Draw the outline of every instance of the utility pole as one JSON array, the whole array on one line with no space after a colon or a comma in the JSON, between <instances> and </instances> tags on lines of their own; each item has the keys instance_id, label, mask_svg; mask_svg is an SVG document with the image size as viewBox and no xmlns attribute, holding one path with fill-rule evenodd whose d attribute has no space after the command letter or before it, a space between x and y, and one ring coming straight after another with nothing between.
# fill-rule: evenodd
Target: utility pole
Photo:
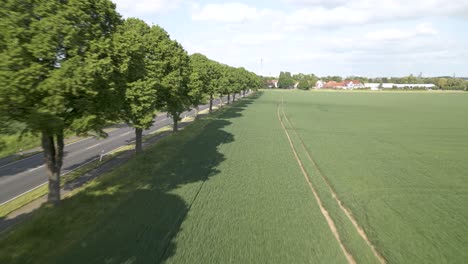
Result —
<instances>
[{"instance_id":1,"label":"utility pole","mask_svg":"<svg viewBox=\"0 0 468 264\"><path fill-rule=\"evenodd\" d=\"M260 71L260 75L263 76L263 58L261 58L261 63L260 67L261 67Z\"/></svg>"}]
</instances>

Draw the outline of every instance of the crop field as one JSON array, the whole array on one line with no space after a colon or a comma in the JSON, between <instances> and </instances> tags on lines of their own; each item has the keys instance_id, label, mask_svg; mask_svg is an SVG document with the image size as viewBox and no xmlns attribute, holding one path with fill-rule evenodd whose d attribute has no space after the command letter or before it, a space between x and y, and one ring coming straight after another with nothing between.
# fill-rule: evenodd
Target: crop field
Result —
<instances>
[{"instance_id":1,"label":"crop field","mask_svg":"<svg viewBox=\"0 0 468 264\"><path fill-rule=\"evenodd\" d=\"M284 102L280 108L293 142L305 167L331 215L341 225L344 243L359 262L362 248L354 248L356 241L365 239L352 237L352 232L362 228L370 243L367 247L374 246L377 252L389 263L464 263L468 258L468 177L468 163L466 159L468 152L468 94L392 93L295 93L282 92L267 94ZM351 220L345 214L346 209L351 213L357 225L349 227Z\"/></svg>"},{"instance_id":2,"label":"crop field","mask_svg":"<svg viewBox=\"0 0 468 264\"><path fill-rule=\"evenodd\" d=\"M65 200L60 208L43 207L27 222L0 238L0 263L464 263L468 258L468 129L468 94L309 92L265 91L252 98L245 99L194 122L178 133L163 139L137 157L113 172L97 179L75 195Z\"/></svg>"}]
</instances>

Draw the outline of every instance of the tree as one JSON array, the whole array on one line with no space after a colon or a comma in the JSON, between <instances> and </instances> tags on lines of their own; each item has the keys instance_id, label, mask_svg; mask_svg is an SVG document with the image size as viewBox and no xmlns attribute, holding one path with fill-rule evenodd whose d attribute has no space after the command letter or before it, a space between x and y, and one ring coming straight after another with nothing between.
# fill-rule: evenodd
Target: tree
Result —
<instances>
[{"instance_id":1,"label":"tree","mask_svg":"<svg viewBox=\"0 0 468 264\"><path fill-rule=\"evenodd\" d=\"M437 83L436 85L441 89L445 89L447 88L448 80L445 78L439 78Z\"/></svg>"},{"instance_id":2,"label":"tree","mask_svg":"<svg viewBox=\"0 0 468 264\"><path fill-rule=\"evenodd\" d=\"M248 72L245 68L241 67L239 68L231 68L232 74L231 73L232 78L232 82L231 91L233 95L233 103L235 100L236 94L240 94L242 90L247 89L248 83Z\"/></svg>"},{"instance_id":3,"label":"tree","mask_svg":"<svg viewBox=\"0 0 468 264\"><path fill-rule=\"evenodd\" d=\"M232 70L230 66L225 65L221 65L221 75L219 81L219 87L220 97L221 99L223 95L227 95L227 104L231 103L230 102L230 98L233 88L232 89L233 75Z\"/></svg>"},{"instance_id":4,"label":"tree","mask_svg":"<svg viewBox=\"0 0 468 264\"><path fill-rule=\"evenodd\" d=\"M119 83L125 92L124 97L124 102L121 113L121 117L126 123L135 128L135 149L137 154L142 151L142 131L149 128L153 125L156 110L161 107L160 102L157 98L157 89L162 77L156 73L163 71L158 66L159 55L162 46L167 45L170 41L169 37L157 26L150 28L144 21L133 18L128 18L123 24L115 35L114 40L116 48L115 57L119 58L118 64L120 76Z\"/></svg>"},{"instance_id":5,"label":"tree","mask_svg":"<svg viewBox=\"0 0 468 264\"><path fill-rule=\"evenodd\" d=\"M205 103L205 97L209 90L211 80L212 76L210 76L210 63L209 59L205 56L199 53L195 53L190 56L190 64L191 72L189 85L190 91L189 95L191 99L192 106L197 110L196 116L198 116L198 105ZM212 97L211 95L210 104L212 107Z\"/></svg>"},{"instance_id":6,"label":"tree","mask_svg":"<svg viewBox=\"0 0 468 264\"><path fill-rule=\"evenodd\" d=\"M180 115L185 111L189 110L192 103L189 93L190 93L190 88L189 84L190 78L190 60L188 54L179 43L175 41L171 41L165 48L163 54L163 58L164 68L169 72L162 79L162 89L158 93L165 104L165 108L173 120L173 132L178 132L178 122L181 120Z\"/></svg>"},{"instance_id":7,"label":"tree","mask_svg":"<svg viewBox=\"0 0 468 264\"><path fill-rule=\"evenodd\" d=\"M250 87L254 88L252 86L251 73L244 68L242 67L236 69L238 77L238 90L235 92L239 93L243 93L244 97L245 95L245 91Z\"/></svg>"},{"instance_id":8,"label":"tree","mask_svg":"<svg viewBox=\"0 0 468 264\"><path fill-rule=\"evenodd\" d=\"M278 87L281 88L290 88L294 86L294 80L292 77L290 72L280 72L279 78L278 81Z\"/></svg>"},{"instance_id":9,"label":"tree","mask_svg":"<svg viewBox=\"0 0 468 264\"><path fill-rule=\"evenodd\" d=\"M220 80L222 75L221 72L221 65L218 63L214 61L209 61L208 66L208 75L210 76L209 83L207 89L207 93L209 96L209 112L211 113L212 111L214 95L218 93L220 93Z\"/></svg>"},{"instance_id":10,"label":"tree","mask_svg":"<svg viewBox=\"0 0 468 264\"><path fill-rule=\"evenodd\" d=\"M115 9L115 5L107 0L34 1L30 0L21 1L5 0L1 8L5 15L1 15L0 56L0 112L10 119L24 123L29 131L41 134L41 140L49 181L48 201L55 205L60 203L60 173L63 161L64 131L68 129L82 134L92 129L100 132L105 122L106 113L112 113L116 106L112 103L115 93L112 81L102 77L113 73L113 67L105 52L110 46L110 37L121 20Z\"/></svg>"},{"instance_id":11,"label":"tree","mask_svg":"<svg viewBox=\"0 0 468 264\"><path fill-rule=\"evenodd\" d=\"M302 80L304 81L300 81L297 87L299 89L304 90L308 90L310 87L311 86L307 80Z\"/></svg>"},{"instance_id":12,"label":"tree","mask_svg":"<svg viewBox=\"0 0 468 264\"><path fill-rule=\"evenodd\" d=\"M329 76L321 78L326 82L331 81L340 82L344 81L343 80L341 76Z\"/></svg>"}]
</instances>

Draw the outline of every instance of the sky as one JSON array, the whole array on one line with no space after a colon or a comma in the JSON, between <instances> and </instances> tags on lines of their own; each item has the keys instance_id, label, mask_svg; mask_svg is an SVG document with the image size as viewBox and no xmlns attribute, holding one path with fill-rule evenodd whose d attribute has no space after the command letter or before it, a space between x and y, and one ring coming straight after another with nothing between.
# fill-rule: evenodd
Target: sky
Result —
<instances>
[{"instance_id":1,"label":"sky","mask_svg":"<svg viewBox=\"0 0 468 264\"><path fill-rule=\"evenodd\" d=\"M280 71L289 71L293 73L313 73L319 76L337 75L341 76L394 77L412 75L433 76L468 76L468 0L274 0L228 1L206 0L201 1L177 0L113 0L117 6L117 10L124 18L133 17L142 19L151 25L160 25L191 54L201 53L216 61L236 67L243 67L258 74L266 76L278 76Z\"/></svg>"}]
</instances>

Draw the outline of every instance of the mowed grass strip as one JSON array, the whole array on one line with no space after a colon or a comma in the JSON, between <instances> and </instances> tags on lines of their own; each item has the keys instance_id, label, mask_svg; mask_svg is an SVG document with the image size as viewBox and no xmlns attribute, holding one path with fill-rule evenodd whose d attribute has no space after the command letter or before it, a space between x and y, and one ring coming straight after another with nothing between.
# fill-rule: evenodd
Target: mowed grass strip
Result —
<instances>
[{"instance_id":1,"label":"mowed grass strip","mask_svg":"<svg viewBox=\"0 0 468 264\"><path fill-rule=\"evenodd\" d=\"M468 257L468 225L464 224L468 216L468 185L466 156L468 148L468 124L465 120L468 109L468 94L399 93L325 93L306 92L302 93L283 93L287 104L287 114L333 188L344 205L349 208L368 235L370 240L389 263L463 263Z\"/></svg>"},{"instance_id":2,"label":"mowed grass strip","mask_svg":"<svg viewBox=\"0 0 468 264\"><path fill-rule=\"evenodd\" d=\"M60 208L43 207L28 221L0 239L0 263L243 263L347 263L305 184L276 117L276 103L271 96L266 95L256 99L244 99L214 114L196 121L175 135L162 139L143 154L114 171L95 180L84 189L64 201Z\"/></svg>"}]
</instances>

